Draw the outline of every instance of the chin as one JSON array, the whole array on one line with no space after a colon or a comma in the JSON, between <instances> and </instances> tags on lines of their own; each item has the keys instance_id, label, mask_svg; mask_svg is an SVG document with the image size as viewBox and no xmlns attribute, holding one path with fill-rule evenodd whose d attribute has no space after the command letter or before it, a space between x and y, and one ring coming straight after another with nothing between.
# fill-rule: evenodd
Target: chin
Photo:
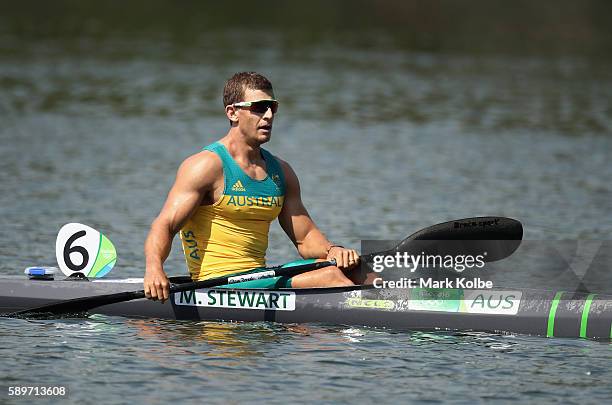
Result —
<instances>
[{"instance_id":1,"label":"chin","mask_svg":"<svg viewBox=\"0 0 612 405\"><path fill-rule=\"evenodd\" d=\"M260 146L265 143L267 143L270 139L270 137L268 136L258 136L254 138L253 137L253 142L258 146Z\"/></svg>"},{"instance_id":2,"label":"chin","mask_svg":"<svg viewBox=\"0 0 612 405\"><path fill-rule=\"evenodd\" d=\"M261 143L265 143L269 141L271 138L271 133L270 133L263 135L259 135L257 136L257 140L261 142Z\"/></svg>"}]
</instances>

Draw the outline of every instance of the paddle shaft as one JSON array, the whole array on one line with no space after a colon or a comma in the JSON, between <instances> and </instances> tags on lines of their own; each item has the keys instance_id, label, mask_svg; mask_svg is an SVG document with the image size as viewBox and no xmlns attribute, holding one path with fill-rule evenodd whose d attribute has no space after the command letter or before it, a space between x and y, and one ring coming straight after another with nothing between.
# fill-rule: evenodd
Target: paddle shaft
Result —
<instances>
[{"instance_id":1,"label":"paddle shaft","mask_svg":"<svg viewBox=\"0 0 612 405\"><path fill-rule=\"evenodd\" d=\"M200 281L177 284L170 287L170 294L179 292L205 288L209 288L249 281L269 278L281 276L291 277L306 272L315 270L326 267L336 265L335 261L319 261L300 265L284 267L278 266L261 271L252 273L241 273ZM111 294L71 299L30 309L15 312L7 315L10 317L20 317L29 316L35 314L50 314L77 313L84 312L102 305L108 305L116 303L145 298L145 294L144 290L138 290Z\"/></svg>"}]
</instances>

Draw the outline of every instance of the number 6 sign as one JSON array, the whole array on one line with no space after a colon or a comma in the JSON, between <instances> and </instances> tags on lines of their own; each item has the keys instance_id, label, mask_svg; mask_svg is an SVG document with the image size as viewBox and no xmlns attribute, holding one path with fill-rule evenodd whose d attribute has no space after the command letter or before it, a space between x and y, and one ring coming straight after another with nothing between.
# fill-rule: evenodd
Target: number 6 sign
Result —
<instances>
[{"instance_id":1,"label":"number 6 sign","mask_svg":"<svg viewBox=\"0 0 612 405\"><path fill-rule=\"evenodd\" d=\"M77 223L70 223L63 226L59 232L56 241L56 256L59 267L64 274L68 276L78 272L90 278L98 278L102 277L111 271L116 262L116 251L111 241L104 235L89 226Z\"/></svg>"}]
</instances>

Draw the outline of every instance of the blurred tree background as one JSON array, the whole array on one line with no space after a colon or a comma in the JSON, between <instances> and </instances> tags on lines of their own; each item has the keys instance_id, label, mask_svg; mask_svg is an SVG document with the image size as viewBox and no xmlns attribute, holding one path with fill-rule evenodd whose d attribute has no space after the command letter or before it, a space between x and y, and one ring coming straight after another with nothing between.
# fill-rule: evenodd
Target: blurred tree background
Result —
<instances>
[{"instance_id":1,"label":"blurred tree background","mask_svg":"<svg viewBox=\"0 0 612 405\"><path fill-rule=\"evenodd\" d=\"M507 53L517 54L581 55L597 59L612 57L612 2L603 0L572 1L484 0L459 1L455 0L340 0L336 1L314 0L305 2L272 0L264 2L238 0L229 2L181 0L84 1L80 0L28 1L0 1L0 33L26 40L84 38L91 39L124 36L156 37L185 45L201 41L209 33L225 33L215 37L215 44L231 47L235 41L253 42L253 46L265 46L260 37L255 41L244 33L255 32L268 34L269 41L283 47L318 46L332 41L336 45L360 48L396 48L432 52ZM0 52L19 52L5 40L0 42Z\"/></svg>"}]
</instances>

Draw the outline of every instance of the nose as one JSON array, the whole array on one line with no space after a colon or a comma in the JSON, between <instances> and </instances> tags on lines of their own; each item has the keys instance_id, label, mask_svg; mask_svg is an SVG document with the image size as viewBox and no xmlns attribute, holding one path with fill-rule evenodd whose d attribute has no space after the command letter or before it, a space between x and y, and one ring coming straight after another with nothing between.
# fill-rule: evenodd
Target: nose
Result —
<instances>
[{"instance_id":1,"label":"nose","mask_svg":"<svg viewBox=\"0 0 612 405\"><path fill-rule=\"evenodd\" d=\"M272 119L274 115L271 108L269 106L263 116L264 117L270 119Z\"/></svg>"}]
</instances>

